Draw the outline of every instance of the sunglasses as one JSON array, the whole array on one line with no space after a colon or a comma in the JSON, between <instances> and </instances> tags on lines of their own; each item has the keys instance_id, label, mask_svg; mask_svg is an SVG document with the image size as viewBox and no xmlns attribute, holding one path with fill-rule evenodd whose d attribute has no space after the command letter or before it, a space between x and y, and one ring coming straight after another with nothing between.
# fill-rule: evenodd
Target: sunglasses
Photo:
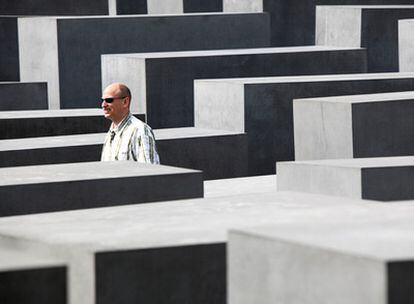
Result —
<instances>
[{"instance_id":1,"label":"sunglasses","mask_svg":"<svg viewBox=\"0 0 414 304\"><path fill-rule=\"evenodd\" d=\"M127 97L128 96L123 96L125 97L119 97L105 98L101 98L101 102L111 103L115 100L119 99L123 99Z\"/></svg>"}]
</instances>

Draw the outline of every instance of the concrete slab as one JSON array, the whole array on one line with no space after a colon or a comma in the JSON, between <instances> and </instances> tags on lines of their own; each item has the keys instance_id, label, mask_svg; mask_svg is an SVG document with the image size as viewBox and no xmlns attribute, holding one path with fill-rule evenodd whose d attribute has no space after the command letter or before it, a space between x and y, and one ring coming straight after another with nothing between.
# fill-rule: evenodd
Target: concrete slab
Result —
<instances>
[{"instance_id":1,"label":"concrete slab","mask_svg":"<svg viewBox=\"0 0 414 304\"><path fill-rule=\"evenodd\" d=\"M404 157L364 158L352 159L322 160L287 162L281 162L277 163L278 176L277 185L277 189L281 191L297 191L349 197L384 201L407 200L414 198L413 184L414 168L414 156L406 156Z\"/></svg>"},{"instance_id":2,"label":"concrete slab","mask_svg":"<svg viewBox=\"0 0 414 304\"><path fill-rule=\"evenodd\" d=\"M302 303L306 304L315 303L325 304L334 302L339 304L352 303L360 304L381 303L393 304L411 302L414 296L410 283L414 274L413 270L414 250L412 245L414 239L412 219L407 218L398 220L361 223L336 223L320 223L312 221L276 225L231 231L229 236L228 251L229 277L229 303L261 303L265 304L276 303Z\"/></svg>"},{"instance_id":3,"label":"concrete slab","mask_svg":"<svg viewBox=\"0 0 414 304\"><path fill-rule=\"evenodd\" d=\"M414 71L414 54L413 50L414 44L412 40L412 36L414 31L414 20L398 20L398 34L399 66L401 72L409 72Z\"/></svg>"},{"instance_id":4,"label":"concrete slab","mask_svg":"<svg viewBox=\"0 0 414 304\"><path fill-rule=\"evenodd\" d=\"M110 121L104 118L101 109L79 109L57 110L44 110L22 111L0 111L0 139L26 138L31 137L52 136L72 134L94 133L99 132L107 132L110 125ZM145 115L141 114L133 114L138 118L145 121Z\"/></svg>"},{"instance_id":5,"label":"concrete slab","mask_svg":"<svg viewBox=\"0 0 414 304\"><path fill-rule=\"evenodd\" d=\"M266 12L270 14L271 20L272 46L287 46L314 45L315 41L315 9L316 5L390 5L413 4L412 0L223 0L223 11L228 12Z\"/></svg>"},{"instance_id":6,"label":"concrete slab","mask_svg":"<svg viewBox=\"0 0 414 304\"><path fill-rule=\"evenodd\" d=\"M247 176L247 134L228 131L188 128L178 128L176 129L164 129L154 130L159 155L161 160L160 164L199 170L203 171L203 176L205 180L224 178ZM46 164L80 162L99 161L103 143L106 133L87 134L43 137L4 140L0 141L0 167L22 166Z\"/></svg>"},{"instance_id":7,"label":"concrete slab","mask_svg":"<svg viewBox=\"0 0 414 304\"><path fill-rule=\"evenodd\" d=\"M409 91L414 89L414 74L406 73L371 73L371 74L278 77L202 80L195 80L195 126L202 128L216 128L247 133L249 138L249 175L261 175L274 173L276 161L294 160L293 107L293 99L298 98L388 92Z\"/></svg>"},{"instance_id":8,"label":"concrete slab","mask_svg":"<svg viewBox=\"0 0 414 304\"><path fill-rule=\"evenodd\" d=\"M414 155L414 123L412 117L414 117L414 91L374 94L340 96L320 98L297 99L293 101L295 160L307 160L347 158L393 156Z\"/></svg>"},{"instance_id":9,"label":"concrete slab","mask_svg":"<svg viewBox=\"0 0 414 304\"><path fill-rule=\"evenodd\" d=\"M194 126L194 103L193 80L203 78L215 78L296 75L346 73L357 73L366 72L365 65L365 50L357 48L345 48L310 46L306 47L278 48L270 48L230 50L172 52L130 54L102 56L102 88L117 80L126 83L131 87L132 95L138 97L139 103L135 103L135 111L140 110L147 114L147 121L154 128L169 128Z\"/></svg>"},{"instance_id":10,"label":"concrete slab","mask_svg":"<svg viewBox=\"0 0 414 304\"><path fill-rule=\"evenodd\" d=\"M219 12L223 10L222 0L207 1L193 0L170 0L166 1L154 0L96 0L87 2L79 0L65 0L58 3L54 1L42 0L24 0L16 2L12 2L5 0L0 0L0 15L32 15L39 16L44 15L48 16L95 15L109 15L140 14L165 14L199 12Z\"/></svg>"},{"instance_id":11,"label":"concrete slab","mask_svg":"<svg viewBox=\"0 0 414 304\"><path fill-rule=\"evenodd\" d=\"M321 45L367 47L368 72L395 72L399 71L398 54L398 19L414 18L414 6L410 5L388 5L386 6L317 6L316 11L316 44Z\"/></svg>"},{"instance_id":12,"label":"concrete slab","mask_svg":"<svg viewBox=\"0 0 414 304\"><path fill-rule=\"evenodd\" d=\"M110 0L95 0L91 1L73 0L62 0L58 2L49 0L28 0L14 1L0 0L0 15L29 15L36 16L47 15L51 16L66 15L107 15L109 12L109 6L111 2L117 2Z\"/></svg>"},{"instance_id":13,"label":"concrete slab","mask_svg":"<svg viewBox=\"0 0 414 304\"><path fill-rule=\"evenodd\" d=\"M68 210L89 208L167 200L199 197L203 197L203 187L202 172L193 170L171 167L130 162L85 162L87 163L66 164L20 167L0 168L0 191L2 199L0 205L0 216L5 216L34 213Z\"/></svg>"},{"instance_id":14,"label":"concrete slab","mask_svg":"<svg viewBox=\"0 0 414 304\"><path fill-rule=\"evenodd\" d=\"M19 57L18 36L17 21L17 17L8 17L0 16L0 28L2 29L0 32L0 81L20 81L19 64Z\"/></svg>"},{"instance_id":15,"label":"concrete slab","mask_svg":"<svg viewBox=\"0 0 414 304\"><path fill-rule=\"evenodd\" d=\"M329 222L351 221L353 224L380 220L385 222L395 220L410 219L414 207L413 202L389 204L305 194L278 192L280 193L256 194L208 199L201 199L117 207L49 214L13 217L0 219L0 245L15 246L21 250L39 252L64 258L69 262L70 303L109 303L115 298L130 303L144 299L146 304L156 303L168 299L168 303L202 303L214 298L214 303L226 303L225 270L225 246L228 228L238 229L276 223ZM161 285L164 293L159 292Z\"/></svg>"},{"instance_id":16,"label":"concrete slab","mask_svg":"<svg viewBox=\"0 0 414 304\"><path fill-rule=\"evenodd\" d=\"M276 175L267 175L265 176L259 176L247 177L224 179L204 181L204 197L209 198L226 196L248 194L255 193L259 193L276 192Z\"/></svg>"},{"instance_id":17,"label":"concrete slab","mask_svg":"<svg viewBox=\"0 0 414 304\"><path fill-rule=\"evenodd\" d=\"M41 303L53 304L56 303L63 304L67 303L67 270L64 262L56 259L41 257L15 249L0 248L0 295L1 303L10 304L21 304L26 303L30 304Z\"/></svg>"},{"instance_id":18,"label":"concrete slab","mask_svg":"<svg viewBox=\"0 0 414 304\"><path fill-rule=\"evenodd\" d=\"M39 82L37 83L33 82L29 83L17 82L0 82L0 96L2 96L2 100L0 102L0 111L28 110L48 109L47 83L43 82Z\"/></svg>"},{"instance_id":19,"label":"concrete slab","mask_svg":"<svg viewBox=\"0 0 414 304\"><path fill-rule=\"evenodd\" d=\"M20 77L23 81L28 80L33 81L41 79L48 82L49 98L54 102L49 105L50 109L67 108L83 108L94 107L101 94L100 59L100 54L110 54L140 52L172 51L206 49L215 49L257 47L265 47L269 45L269 18L265 13L247 14L199 13L201 14L169 15L138 15L116 16L76 17L27 17L18 19L18 40L20 64ZM101 38L104 31L105 39ZM94 42L90 48L90 41Z\"/></svg>"}]
</instances>

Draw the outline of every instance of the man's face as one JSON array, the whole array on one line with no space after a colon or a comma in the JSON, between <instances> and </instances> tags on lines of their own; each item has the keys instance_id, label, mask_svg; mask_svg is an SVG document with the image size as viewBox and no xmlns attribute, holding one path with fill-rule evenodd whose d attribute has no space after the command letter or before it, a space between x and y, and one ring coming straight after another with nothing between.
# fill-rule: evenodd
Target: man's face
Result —
<instances>
[{"instance_id":1,"label":"man's face","mask_svg":"<svg viewBox=\"0 0 414 304\"><path fill-rule=\"evenodd\" d=\"M102 97L103 100L101 106L103 110L105 118L110 119L116 123L120 122L128 111L127 108L128 108L127 101L126 102L127 97L123 96L117 88L118 87L110 86L104 90ZM111 98L113 102L108 102L111 100L104 100Z\"/></svg>"}]
</instances>

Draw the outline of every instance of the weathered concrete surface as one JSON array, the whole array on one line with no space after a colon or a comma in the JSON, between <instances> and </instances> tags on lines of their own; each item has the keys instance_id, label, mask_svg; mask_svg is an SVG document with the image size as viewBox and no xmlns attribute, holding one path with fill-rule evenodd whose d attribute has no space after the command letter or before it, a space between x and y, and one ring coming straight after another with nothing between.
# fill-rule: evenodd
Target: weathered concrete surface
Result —
<instances>
[{"instance_id":1,"label":"weathered concrete surface","mask_svg":"<svg viewBox=\"0 0 414 304\"><path fill-rule=\"evenodd\" d=\"M224 179L204 181L204 197L207 198L221 197L223 196L238 195L255 193L259 193L276 192L276 175L266 175L264 176L259 176L247 177Z\"/></svg>"},{"instance_id":2,"label":"weathered concrete surface","mask_svg":"<svg viewBox=\"0 0 414 304\"><path fill-rule=\"evenodd\" d=\"M36 83L8 82L0 82L0 94L1 98L0 103L0 111L28 110L48 109L47 83L41 82Z\"/></svg>"},{"instance_id":3,"label":"weathered concrete surface","mask_svg":"<svg viewBox=\"0 0 414 304\"><path fill-rule=\"evenodd\" d=\"M19 64L19 53L18 38L17 21L17 17L0 16L0 77L0 81L20 81Z\"/></svg>"},{"instance_id":4,"label":"weathered concrete surface","mask_svg":"<svg viewBox=\"0 0 414 304\"><path fill-rule=\"evenodd\" d=\"M266 47L270 44L269 21L269 16L263 13L251 14L242 14L204 13L200 14L170 15L140 15L118 16L80 17L54 17L18 18L18 30L20 65L20 79L34 81L39 79L48 81L49 97L52 102L49 107L53 109L62 108L82 108L95 107L101 94L100 55L105 54L191 50L204 49L221 49L255 47ZM89 47L92 40L94 47ZM102 39L103 31L106 36Z\"/></svg>"},{"instance_id":5,"label":"weathered concrete surface","mask_svg":"<svg viewBox=\"0 0 414 304\"><path fill-rule=\"evenodd\" d=\"M90 1L76 0L62 0L58 1L48 0L24 0L16 1L0 0L0 15L34 15L32 16L49 15L55 16L64 15L107 15L109 12L109 3L114 0L94 0Z\"/></svg>"},{"instance_id":6,"label":"weathered concrete surface","mask_svg":"<svg viewBox=\"0 0 414 304\"><path fill-rule=\"evenodd\" d=\"M195 80L195 126L202 128L216 128L247 133L249 138L249 175L271 174L275 172L275 161L294 160L293 107L293 99L299 98L359 94L404 91L414 90L414 73L382 73L376 74L336 75L279 77L233 79Z\"/></svg>"},{"instance_id":7,"label":"weathered concrete surface","mask_svg":"<svg viewBox=\"0 0 414 304\"><path fill-rule=\"evenodd\" d=\"M80 209L167 200L199 197L203 197L203 180L201 171L157 165L152 165L133 162L88 162L84 163L35 166L4 168L0 168L0 192L2 199L0 205L0 216L5 216L34 213Z\"/></svg>"},{"instance_id":8,"label":"weathered concrete surface","mask_svg":"<svg viewBox=\"0 0 414 304\"><path fill-rule=\"evenodd\" d=\"M178 52L146 53L102 56L102 87L119 80L131 86L132 96L138 96L139 103L132 109L143 111L147 114L147 121L154 128L164 128L187 127L194 125L194 100L193 83L194 79L211 78L270 76L345 73L353 73L366 72L366 55L365 50L358 48L345 48L311 46L307 47L275 48Z\"/></svg>"},{"instance_id":9,"label":"weathered concrete surface","mask_svg":"<svg viewBox=\"0 0 414 304\"><path fill-rule=\"evenodd\" d=\"M101 109L70 109L68 110L47 110L25 111L0 111L0 139L7 139L33 137L50 136L102 132L107 132L111 121L104 118ZM138 118L145 121L145 115L141 114L133 114Z\"/></svg>"},{"instance_id":10,"label":"weathered concrete surface","mask_svg":"<svg viewBox=\"0 0 414 304\"><path fill-rule=\"evenodd\" d=\"M340 222L320 223L312 220L254 228L230 231L228 244L229 290L229 304L261 303L265 304L278 303L292 304L296 303L313 304L344 303L367 304L385 303L389 304L408 303L414 298L414 294L409 282L413 280L414 239L412 218L408 217L404 219L368 221L364 223L353 222L351 218L344 222Z\"/></svg>"},{"instance_id":11,"label":"weathered concrete surface","mask_svg":"<svg viewBox=\"0 0 414 304\"><path fill-rule=\"evenodd\" d=\"M272 46L286 46L313 45L315 42L315 11L316 5L390 5L413 4L412 0L315 0L223 0L223 11L228 12L266 12L270 14L271 20Z\"/></svg>"},{"instance_id":12,"label":"weathered concrete surface","mask_svg":"<svg viewBox=\"0 0 414 304\"><path fill-rule=\"evenodd\" d=\"M414 43L412 38L414 34L414 20L398 20L398 33L399 67L401 72L410 72L414 71Z\"/></svg>"},{"instance_id":13,"label":"weathered concrete surface","mask_svg":"<svg viewBox=\"0 0 414 304\"><path fill-rule=\"evenodd\" d=\"M318 6L316 10L316 44L321 45L367 47L368 72L395 72L399 71L398 52L398 19L414 18L414 6L410 5L402 6Z\"/></svg>"},{"instance_id":14,"label":"weathered concrete surface","mask_svg":"<svg viewBox=\"0 0 414 304\"><path fill-rule=\"evenodd\" d=\"M295 160L308 160L346 158L414 155L414 91L403 92L341 96L318 98L296 99L293 104L295 155Z\"/></svg>"},{"instance_id":15,"label":"weathered concrete surface","mask_svg":"<svg viewBox=\"0 0 414 304\"><path fill-rule=\"evenodd\" d=\"M70 303L108 303L114 298L121 299L129 303L152 297L148 304L167 299L175 303L195 302L195 299L208 303L214 294L214 303L225 303L225 244L227 240L227 232L229 228L237 229L269 224L286 223L302 223L306 221L336 223L347 221L351 223L381 221L388 223L393 221L412 220L411 216L414 206L412 202L387 204L370 201L364 201L305 194L278 192L280 193L257 194L209 199L201 199L95 209L49 214L14 217L0 219L0 245L15 246L24 251L46 253L66 259L69 263ZM211 268L202 281L194 281L209 267ZM159 287L163 286L163 294L159 293ZM99 290L95 301L95 290ZM193 252L192 259L187 255ZM194 261L198 267L191 266ZM118 269L115 275L114 268Z\"/></svg>"},{"instance_id":16,"label":"weathered concrete surface","mask_svg":"<svg viewBox=\"0 0 414 304\"><path fill-rule=\"evenodd\" d=\"M219 12L223 11L223 5L222 0L213 0L209 1L195 0L98 0L89 1L73 0L62 0L58 2L50 0L24 0L16 1L0 0L0 15L29 15L41 16L44 15L55 16L96 15L103 15L148 14L166 14L200 12Z\"/></svg>"},{"instance_id":17,"label":"weathered concrete surface","mask_svg":"<svg viewBox=\"0 0 414 304\"><path fill-rule=\"evenodd\" d=\"M247 176L247 134L228 131L212 130L192 128L178 128L176 129L164 129L154 130L158 152L160 156L161 164L178 167L201 170L205 180L224 178ZM5 167L61 163L99 161L106 133L88 134L41 137L4 140L0 141L0 167Z\"/></svg>"},{"instance_id":18,"label":"weathered concrete surface","mask_svg":"<svg viewBox=\"0 0 414 304\"><path fill-rule=\"evenodd\" d=\"M35 304L39 303L52 304L63 304L67 303L67 270L64 262L54 258L37 256L33 253L26 253L17 249L7 248L0 248L0 298L2 304Z\"/></svg>"},{"instance_id":19,"label":"weathered concrete surface","mask_svg":"<svg viewBox=\"0 0 414 304\"><path fill-rule=\"evenodd\" d=\"M386 201L405 200L409 200L414 198L414 156L406 156L404 157L396 157L345 159L286 162L277 162L277 169L278 173L277 188L280 191L295 191L315 193L338 196Z\"/></svg>"}]
</instances>

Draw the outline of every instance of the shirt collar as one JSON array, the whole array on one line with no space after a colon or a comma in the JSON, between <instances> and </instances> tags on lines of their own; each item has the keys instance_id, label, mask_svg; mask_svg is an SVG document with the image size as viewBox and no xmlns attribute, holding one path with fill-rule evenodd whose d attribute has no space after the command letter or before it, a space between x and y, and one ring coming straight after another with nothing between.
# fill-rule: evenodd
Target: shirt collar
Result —
<instances>
[{"instance_id":1,"label":"shirt collar","mask_svg":"<svg viewBox=\"0 0 414 304\"><path fill-rule=\"evenodd\" d=\"M110 129L111 132L113 132L117 133L121 131L128 121L132 115L130 111L117 126L113 126L115 125L112 123Z\"/></svg>"}]
</instances>

